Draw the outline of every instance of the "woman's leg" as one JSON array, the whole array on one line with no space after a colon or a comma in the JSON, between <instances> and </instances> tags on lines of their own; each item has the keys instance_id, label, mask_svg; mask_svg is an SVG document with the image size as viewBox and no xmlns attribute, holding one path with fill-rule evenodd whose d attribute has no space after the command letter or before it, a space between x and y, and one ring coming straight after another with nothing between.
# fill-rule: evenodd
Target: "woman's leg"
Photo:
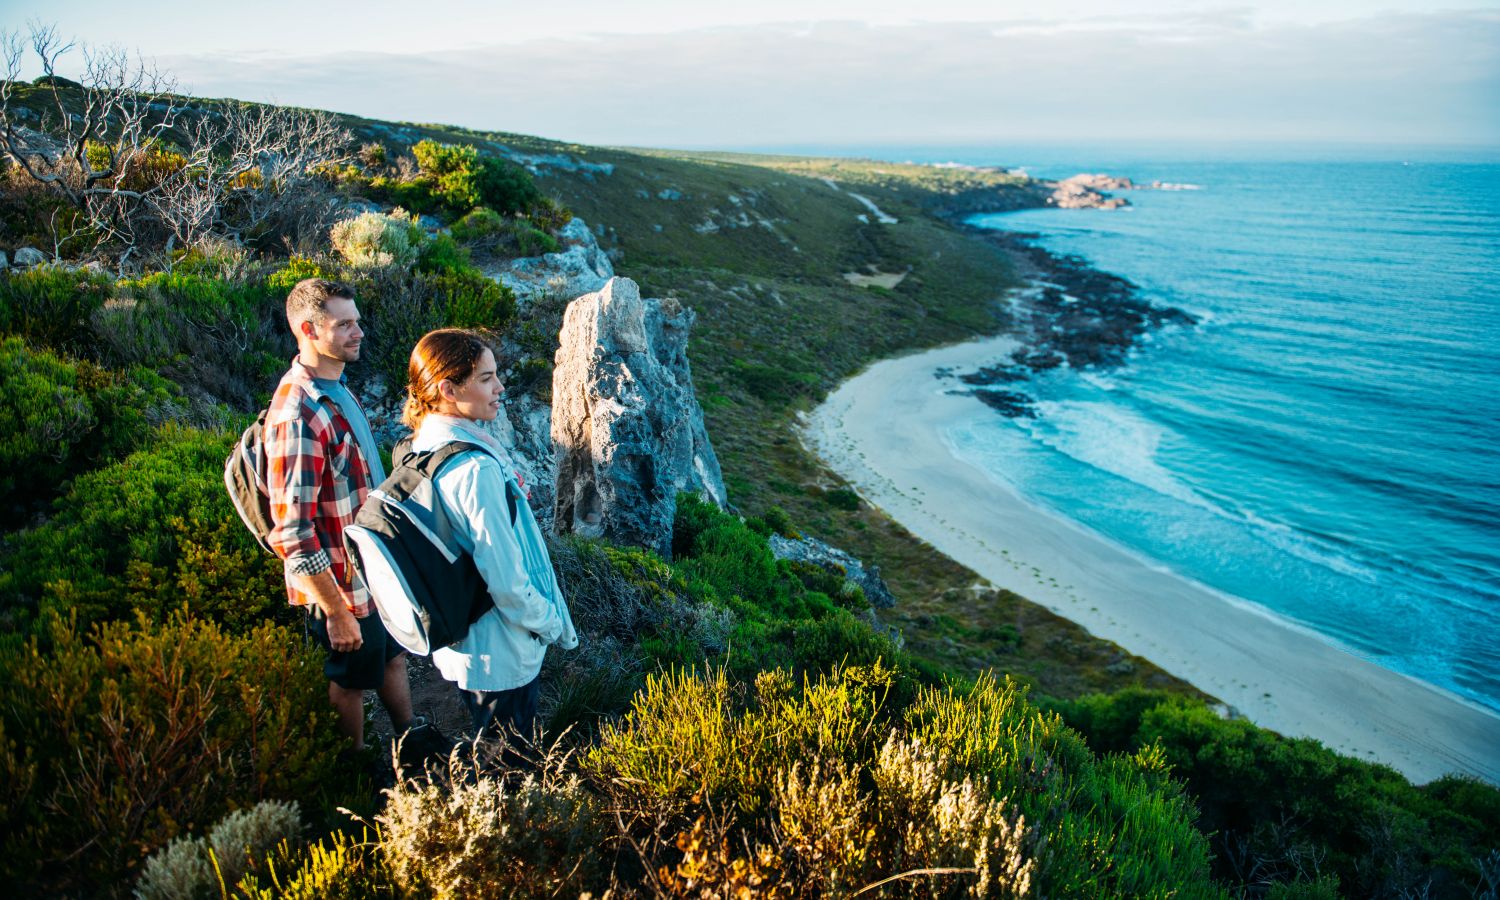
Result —
<instances>
[{"instance_id":1,"label":"woman's leg","mask_svg":"<svg viewBox=\"0 0 1500 900\"><path fill-rule=\"evenodd\" d=\"M490 741L503 740L506 747L505 760L507 764L528 764L528 757L517 751L527 749L535 739L534 731L539 697L539 676L523 687L502 691L485 691L459 690L460 695L471 716L477 741Z\"/></svg>"}]
</instances>

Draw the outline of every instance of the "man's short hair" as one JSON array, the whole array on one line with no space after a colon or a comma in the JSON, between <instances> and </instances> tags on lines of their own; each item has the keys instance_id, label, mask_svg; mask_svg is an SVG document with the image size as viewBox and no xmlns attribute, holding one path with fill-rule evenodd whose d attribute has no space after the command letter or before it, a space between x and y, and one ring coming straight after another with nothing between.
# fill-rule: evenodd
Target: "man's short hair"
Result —
<instances>
[{"instance_id":1,"label":"man's short hair","mask_svg":"<svg viewBox=\"0 0 1500 900\"><path fill-rule=\"evenodd\" d=\"M324 317L326 304L329 299L337 297L354 300L355 296L353 290L346 284L318 278L307 278L297 283L288 295L286 303L286 313L289 324L295 329L300 321L320 321Z\"/></svg>"}]
</instances>

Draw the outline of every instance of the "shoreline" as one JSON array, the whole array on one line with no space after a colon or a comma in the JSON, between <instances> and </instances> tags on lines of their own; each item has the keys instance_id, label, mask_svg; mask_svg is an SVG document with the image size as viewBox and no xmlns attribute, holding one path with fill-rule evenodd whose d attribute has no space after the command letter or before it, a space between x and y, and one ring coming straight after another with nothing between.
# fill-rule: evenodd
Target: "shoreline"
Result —
<instances>
[{"instance_id":1,"label":"shoreline","mask_svg":"<svg viewBox=\"0 0 1500 900\"><path fill-rule=\"evenodd\" d=\"M804 423L802 439L825 464L913 534L998 587L1010 589L1222 700L1254 723L1290 737L1313 737L1340 753L1387 764L1420 783L1457 771L1500 784L1500 716L1456 695L1347 653L1301 626L1144 560L1083 526L1033 506L984 471L954 457L942 433L952 422L994 413L973 397L952 394L935 373L940 369L978 369L1001 362L1019 343L1001 336L879 361L835 389Z\"/></svg>"}]
</instances>

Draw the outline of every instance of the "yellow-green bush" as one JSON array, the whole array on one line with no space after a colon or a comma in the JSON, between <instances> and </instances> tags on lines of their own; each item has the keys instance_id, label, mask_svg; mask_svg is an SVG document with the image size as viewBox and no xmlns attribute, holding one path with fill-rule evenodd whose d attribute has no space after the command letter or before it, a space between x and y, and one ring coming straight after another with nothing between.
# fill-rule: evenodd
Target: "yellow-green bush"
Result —
<instances>
[{"instance_id":1,"label":"yellow-green bush","mask_svg":"<svg viewBox=\"0 0 1500 900\"><path fill-rule=\"evenodd\" d=\"M1025 848L1037 858L1037 883L1046 896L1220 897L1225 894L1210 878L1207 840L1194 825L1196 810L1170 775L1160 753L1147 750L1132 756L1112 755L1097 760L1082 739L1056 715L1039 711L1026 700L1024 687L985 674L971 687L924 688L903 714L907 729L927 747L951 760L960 771L989 780L998 795L1007 796L1025 816L1033 833Z\"/></svg>"},{"instance_id":2,"label":"yellow-green bush","mask_svg":"<svg viewBox=\"0 0 1500 900\"><path fill-rule=\"evenodd\" d=\"M530 175L522 168L512 163L488 156L481 157L473 146L441 144L427 139L412 146L412 152L421 170L421 178L433 182L432 192L452 214L461 215L482 204L503 214L524 211L541 198Z\"/></svg>"},{"instance_id":3,"label":"yellow-green bush","mask_svg":"<svg viewBox=\"0 0 1500 900\"><path fill-rule=\"evenodd\" d=\"M341 832L336 832L327 838L304 847L284 842L267 858L264 866L244 876L229 895L244 900L378 900L408 896L395 886L376 844L367 833L362 841Z\"/></svg>"},{"instance_id":4,"label":"yellow-green bush","mask_svg":"<svg viewBox=\"0 0 1500 900\"><path fill-rule=\"evenodd\" d=\"M607 727L586 762L633 828L656 839L634 838L631 846L647 848L642 868L654 873L664 893L676 896L723 896L742 888L757 896L844 896L889 879L886 895L1023 897L1036 869L1023 849L1026 826L1014 813L1013 805L994 790L988 776L965 772L943 755L898 730L880 711L894 680L893 672L879 664L845 668L798 688L785 671L761 673L750 696L742 698L720 670L703 677L674 673L651 678L620 725Z\"/></svg>"},{"instance_id":5,"label":"yellow-green bush","mask_svg":"<svg viewBox=\"0 0 1500 900\"><path fill-rule=\"evenodd\" d=\"M203 620L176 615L164 623L108 623L85 634L66 622L53 622L46 648L38 639L0 651L0 773L10 793L0 820L0 872L13 889L87 895L121 893L150 851L191 830L203 829L236 807L271 798L314 798L346 785L336 769L339 740L327 699L320 656L288 629L266 624L238 638Z\"/></svg>"}]
</instances>

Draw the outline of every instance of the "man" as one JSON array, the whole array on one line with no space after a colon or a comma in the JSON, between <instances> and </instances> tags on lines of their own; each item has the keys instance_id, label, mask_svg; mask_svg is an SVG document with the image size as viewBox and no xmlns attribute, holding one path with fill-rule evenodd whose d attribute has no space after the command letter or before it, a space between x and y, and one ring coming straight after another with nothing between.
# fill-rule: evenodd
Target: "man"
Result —
<instances>
[{"instance_id":1,"label":"man","mask_svg":"<svg viewBox=\"0 0 1500 900\"><path fill-rule=\"evenodd\" d=\"M382 460L366 417L342 378L346 364L358 360L363 333L353 291L345 285L320 279L306 279L296 284L287 298L286 315L300 351L274 393L265 424L268 487L273 527L268 537L273 548L284 560L289 602L308 608L310 631L327 652L325 673L329 679L329 698L338 715L340 729L359 751L364 747L363 691L375 689L399 734L414 725L404 649L389 638L363 584L354 582L341 536L370 490L384 480Z\"/></svg>"}]
</instances>

